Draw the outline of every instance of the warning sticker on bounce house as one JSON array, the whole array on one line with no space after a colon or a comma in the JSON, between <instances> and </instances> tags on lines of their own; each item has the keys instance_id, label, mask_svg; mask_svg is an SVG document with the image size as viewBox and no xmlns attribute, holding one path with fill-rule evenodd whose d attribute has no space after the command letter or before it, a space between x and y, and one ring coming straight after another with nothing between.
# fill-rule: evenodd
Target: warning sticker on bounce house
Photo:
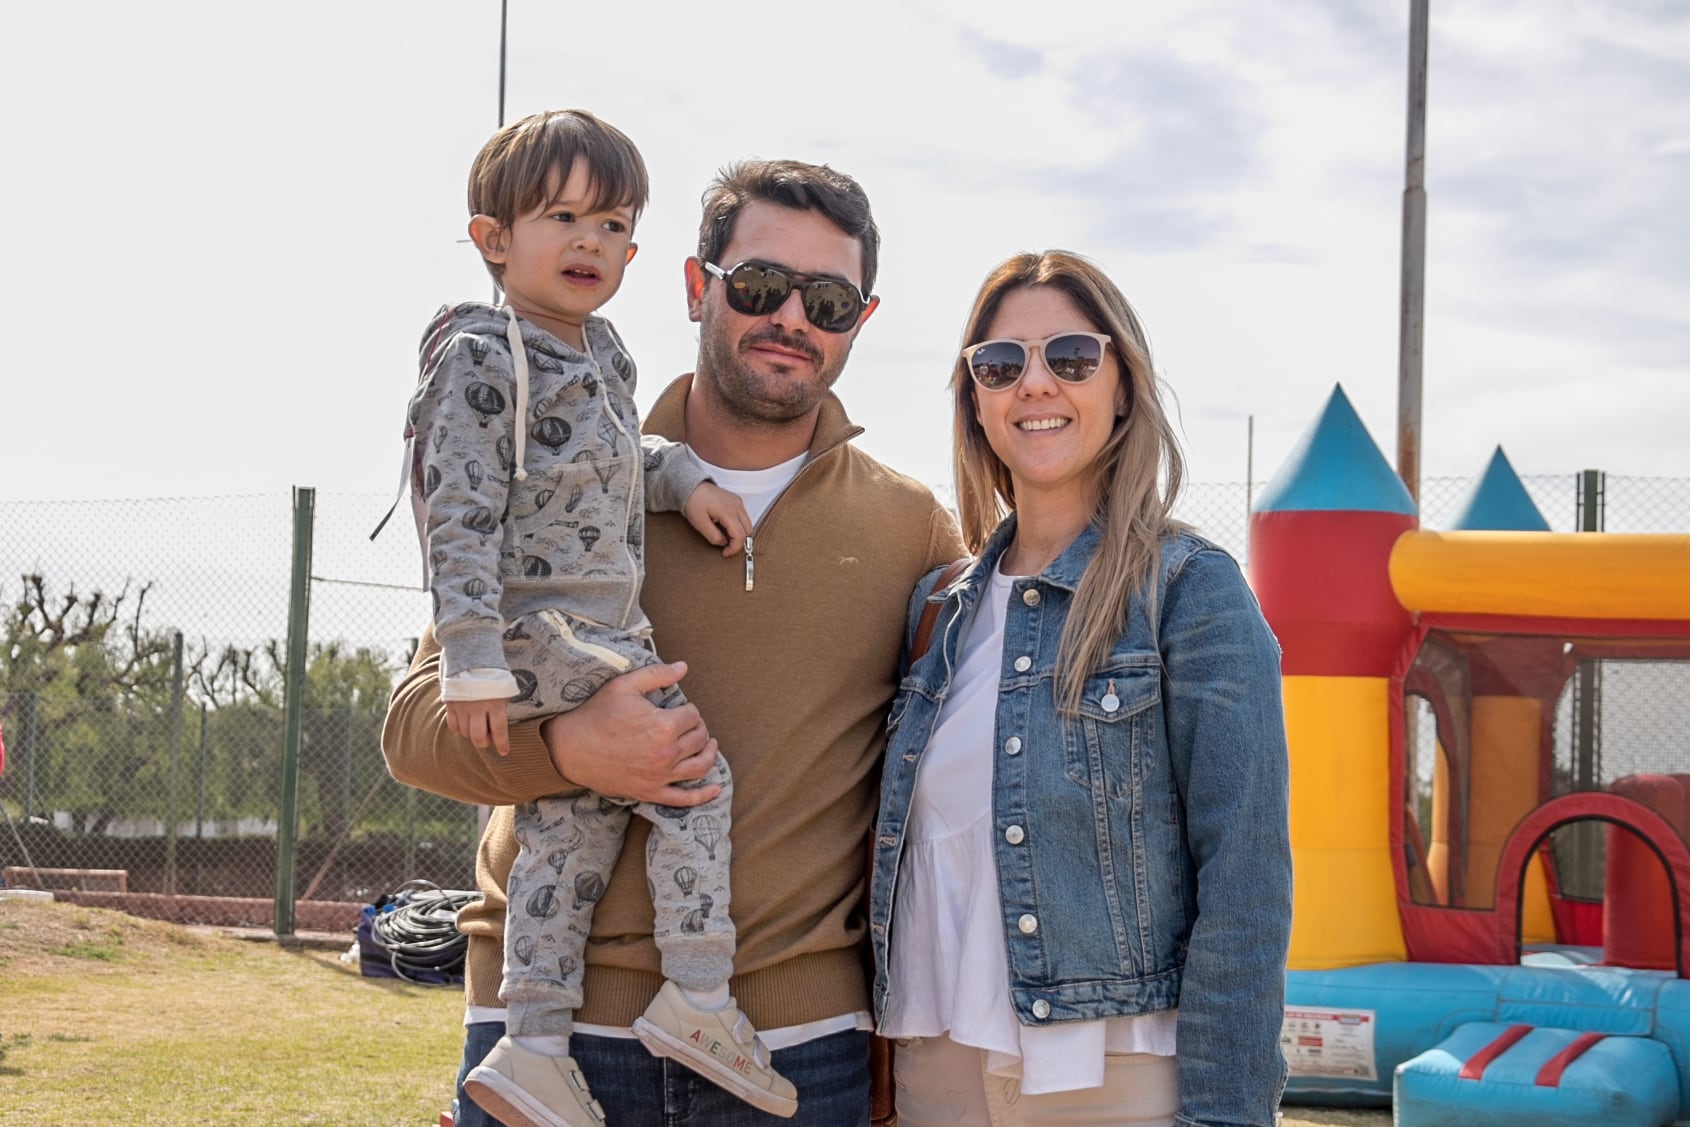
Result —
<instances>
[{"instance_id":1,"label":"warning sticker on bounce house","mask_svg":"<svg viewBox=\"0 0 1690 1127\"><path fill-rule=\"evenodd\" d=\"M1376 1011L1365 1009L1288 1009L1285 1013L1280 1046L1293 1076L1377 1080L1374 1049Z\"/></svg>"}]
</instances>

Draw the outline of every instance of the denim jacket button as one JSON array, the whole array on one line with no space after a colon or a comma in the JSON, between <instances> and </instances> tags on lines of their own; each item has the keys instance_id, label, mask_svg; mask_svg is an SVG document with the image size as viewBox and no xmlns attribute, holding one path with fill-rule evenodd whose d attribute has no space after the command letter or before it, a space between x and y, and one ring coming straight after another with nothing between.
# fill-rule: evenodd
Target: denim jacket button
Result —
<instances>
[{"instance_id":1,"label":"denim jacket button","mask_svg":"<svg viewBox=\"0 0 1690 1127\"><path fill-rule=\"evenodd\" d=\"M1036 933L1038 926L1038 920L1033 914L1024 914L1017 920L1017 925L1020 931L1024 934L1030 935Z\"/></svg>"},{"instance_id":2,"label":"denim jacket button","mask_svg":"<svg viewBox=\"0 0 1690 1127\"><path fill-rule=\"evenodd\" d=\"M1032 660L1029 656L1023 655L1015 659L1013 666L1016 672L1027 672L1032 666Z\"/></svg>"},{"instance_id":3,"label":"denim jacket button","mask_svg":"<svg viewBox=\"0 0 1690 1127\"><path fill-rule=\"evenodd\" d=\"M1009 844L1014 845L1020 844L1025 838L1025 833L1023 829L1020 825L1011 825L1006 828L1004 835L1005 839Z\"/></svg>"},{"instance_id":4,"label":"denim jacket button","mask_svg":"<svg viewBox=\"0 0 1690 1127\"><path fill-rule=\"evenodd\" d=\"M1019 737L1013 736L1005 741L1004 748L1005 753L1010 756L1014 756L1020 753L1022 746L1022 742Z\"/></svg>"},{"instance_id":5,"label":"denim jacket button","mask_svg":"<svg viewBox=\"0 0 1690 1127\"><path fill-rule=\"evenodd\" d=\"M1039 591L1033 588L1029 588L1023 592L1022 600L1025 605L1031 607L1035 607L1040 604L1041 598Z\"/></svg>"},{"instance_id":6,"label":"denim jacket button","mask_svg":"<svg viewBox=\"0 0 1690 1127\"><path fill-rule=\"evenodd\" d=\"M1045 999L1039 999L1034 1002L1032 1006L1032 1012L1035 1018L1042 1019L1048 1018L1050 1011L1050 1005Z\"/></svg>"}]
</instances>

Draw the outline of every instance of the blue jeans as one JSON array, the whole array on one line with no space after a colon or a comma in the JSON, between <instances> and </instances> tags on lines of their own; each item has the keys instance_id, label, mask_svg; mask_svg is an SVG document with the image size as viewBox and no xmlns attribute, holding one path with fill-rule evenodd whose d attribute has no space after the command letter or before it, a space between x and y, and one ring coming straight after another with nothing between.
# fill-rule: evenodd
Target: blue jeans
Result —
<instances>
[{"instance_id":1,"label":"blue jeans","mask_svg":"<svg viewBox=\"0 0 1690 1127\"><path fill-rule=\"evenodd\" d=\"M571 1041L572 1053L611 1124L617 1127L786 1127L800 1122L806 1127L868 1127L869 1112L868 1033L847 1030L772 1053L773 1065L798 1088L799 1115L790 1121L764 1113L671 1060L655 1057L637 1040L575 1034ZM493 1047L505 1031L501 1022L468 1025L454 1108L455 1127L498 1127L498 1123L463 1093L462 1079Z\"/></svg>"}]
</instances>

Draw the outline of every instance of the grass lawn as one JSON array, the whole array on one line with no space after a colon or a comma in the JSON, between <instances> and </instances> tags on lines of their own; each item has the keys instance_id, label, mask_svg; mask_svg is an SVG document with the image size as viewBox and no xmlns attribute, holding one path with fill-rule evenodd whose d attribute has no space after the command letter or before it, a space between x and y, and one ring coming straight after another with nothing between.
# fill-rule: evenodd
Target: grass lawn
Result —
<instances>
[{"instance_id":1,"label":"grass lawn","mask_svg":"<svg viewBox=\"0 0 1690 1127\"><path fill-rule=\"evenodd\" d=\"M0 901L0 1122L38 1127L97 1125L323 1125L329 1127L433 1124L449 1104L462 1039L462 991L365 978L331 952L294 950L68 904Z\"/></svg>"},{"instance_id":2,"label":"grass lawn","mask_svg":"<svg viewBox=\"0 0 1690 1127\"><path fill-rule=\"evenodd\" d=\"M461 1046L462 992L362 977L333 952L292 950L75 905L0 900L0 1123L32 1127L147 1125L426 1127L448 1107ZM1390 1127L1390 1112L1286 1108L1285 1127Z\"/></svg>"}]
</instances>

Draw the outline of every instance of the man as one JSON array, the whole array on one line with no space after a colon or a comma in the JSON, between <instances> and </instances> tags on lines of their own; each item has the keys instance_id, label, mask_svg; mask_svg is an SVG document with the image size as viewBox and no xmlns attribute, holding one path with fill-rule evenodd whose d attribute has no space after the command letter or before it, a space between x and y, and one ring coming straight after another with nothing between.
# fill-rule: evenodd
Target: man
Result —
<instances>
[{"instance_id":1,"label":"man","mask_svg":"<svg viewBox=\"0 0 1690 1127\"><path fill-rule=\"evenodd\" d=\"M823 166L759 160L726 168L706 195L698 255L685 264L689 316L702 326L697 371L669 386L646 419L646 430L687 443L719 484L743 496L756 528L741 557L724 558L675 514L649 514L645 602L660 652L674 661L615 679L573 711L511 729L507 758L479 750L449 732L439 695L439 647L427 635L393 699L382 746L395 779L465 801L499 804L481 843L477 878L487 900L464 913L459 925L468 935L466 1069L478 1062L504 1032L498 998L506 876L516 851L509 804L581 789L688 808L715 791L678 786L705 776L720 744L734 771L733 908L739 936L732 992L798 1091L798 1121L810 1127L863 1127L867 1122L868 993L863 964L863 856L877 801L881 729L895 686L909 593L920 575L963 554L953 520L927 491L849 445L858 432L830 390L870 313L879 239L865 194L853 179ZM636 821L594 916L572 1051L611 1124L659 1127L682 1115L697 1123L754 1125L782 1123L649 1053L627 1031L662 984L644 869L646 826ZM690 706L664 711L644 697L685 674ZM488 1121L465 1099L461 1124Z\"/></svg>"}]
</instances>

